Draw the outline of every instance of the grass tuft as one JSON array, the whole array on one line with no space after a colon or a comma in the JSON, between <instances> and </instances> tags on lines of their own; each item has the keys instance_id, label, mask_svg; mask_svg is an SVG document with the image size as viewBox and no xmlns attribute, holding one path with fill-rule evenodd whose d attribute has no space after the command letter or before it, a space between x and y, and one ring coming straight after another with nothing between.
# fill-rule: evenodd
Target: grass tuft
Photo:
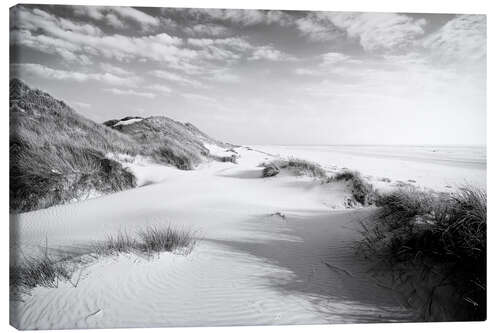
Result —
<instances>
[{"instance_id":1,"label":"grass tuft","mask_svg":"<svg viewBox=\"0 0 500 333\"><path fill-rule=\"evenodd\" d=\"M445 285L452 286L455 297L450 297L450 308L458 309L455 315L445 319L452 320L484 320L486 316L486 232L487 196L484 190L470 186L464 186L454 193L434 193L421 191L411 187L400 189L396 191L378 196L376 203L380 208L376 216L376 222L370 226L364 225L363 238L359 247L366 253L377 256L395 264L407 267L426 267L427 272L441 271L439 282L433 285L427 312L430 313L435 290Z\"/></svg>"},{"instance_id":2,"label":"grass tuft","mask_svg":"<svg viewBox=\"0 0 500 333\"><path fill-rule=\"evenodd\" d=\"M375 203L377 197L377 193L374 189L372 184L368 183L361 175L359 172L350 170L344 170L334 176L327 179L327 182L338 181L344 181L349 183L353 197L357 202L363 205L371 205Z\"/></svg>"},{"instance_id":3,"label":"grass tuft","mask_svg":"<svg viewBox=\"0 0 500 333\"><path fill-rule=\"evenodd\" d=\"M60 261L45 255L39 258L34 257L26 258L19 264L11 265L9 274L11 291L12 289L14 295L18 295L19 293L26 292L34 287L41 286L50 288L54 288L58 286L59 281L69 281L72 274L69 263Z\"/></svg>"},{"instance_id":4,"label":"grass tuft","mask_svg":"<svg viewBox=\"0 0 500 333\"><path fill-rule=\"evenodd\" d=\"M264 167L263 172L263 177L270 177L278 174L281 169L287 169L292 171L299 175L306 175L319 178L326 178L326 172L319 164L305 160L291 157L293 158L281 159L270 162L266 162L260 165Z\"/></svg>"},{"instance_id":5,"label":"grass tuft","mask_svg":"<svg viewBox=\"0 0 500 333\"><path fill-rule=\"evenodd\" d=\"M181 249L186 250L188 254L192 249L195 243L195 240L191 232L177 230L170 227L165 228L149 227L138 233L140 240L139 245L142 251L150 253L153 252L165 252L163 251L172 252Z\"/></svg>"}]
</instances>

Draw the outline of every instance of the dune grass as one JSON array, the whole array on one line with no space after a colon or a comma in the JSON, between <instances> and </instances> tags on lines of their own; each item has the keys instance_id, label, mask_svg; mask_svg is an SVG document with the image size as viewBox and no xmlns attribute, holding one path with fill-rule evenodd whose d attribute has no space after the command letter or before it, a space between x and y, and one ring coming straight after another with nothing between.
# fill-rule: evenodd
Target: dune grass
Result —
<instances>
[{"instance_id":1,"label":"dune grass","mask_svg":"<svg viewBox=\"0 0 500 333\"><path fill-rule=\"evenodd\" d=\"M363 178L359 172L350 170L344 170L327 179L327 182L338 181L344 181L348 183L353 197L357 202L363 205L370 205L374 204L377 197L377 193L373 187L373 185L369 183Z\"/></svg>"},{"instance_id":2,"label":"dune grass","mask_svg":"<svg viewBox=\"0 0 500 333\"><path fill-rule=\"evenodd\" d=\"M109 235L104 241L95 243L93 247L93 252L99 255L111 255L121 253L139 252L140 253L151 254L163 252L177 252L187 254L191 251L196 243L196 240L193 233L189 231L185 231L171 227L149 226L138 231L134 237L125 232L121 232L115 235Z\"/></svg>"},{"instance_id":3,"label":"dune grass","mask_svg":"<svg viewBox=\"0 0 500 333\"><path fill-rule=\"evenodd\" d=\"M344 170L332 176L328 176L326 170L317 163L297 158L290 158L288 159L279 159L269 162L265 162L259 165L263 167L262 174L263 177L271 177L277 175L283 169L287 169L299 175L306 175L320 179L327 183L345 181L348 185L355 201L363 206L372 205L375 203L377 196L377 192L374 188L373 185L366 181L359 172L350 170Z\"/></svg>"},{"instance_id":4,"label":"dune grass","mask_svg":"<svg viewBox=\"0 0 500 333\"><path fill-rule=\"evenodd\" d=\"M299 175L306 175L319 178L324 178L327 176L325 171L319 164L309 161L302 159L294 158L293 157L286 159L280 159L264 163L260 165L264 167L263 172L263 177L270 177L278 174L280 169L287 169L292 171Z\"/></svg>"},{"instance_id":5,"label":"dune grass","mask_svg":"<svg viewBox=\"0 0 500 333\"><path fill-rule=\"evenodd\" d=\"M155 226L150 226L138 231L134 237L125 232L121 232L115 235L108 235L104 241L94 243L85 255L92 255L96 258L104 256L116 255L122 253L136 253L145 254L149 257L165 252L172 252L178 254L186 255L190 253L196 244L196 240L193 232L176 229L170 226L163 227ZM71 281L71 278L81 258L77 257L68 257L58 258L49 256L47 248L42 256L25 258L16 262L10 264L10 287L13 295L28 291L33 288L39 286L53 288L58 287L60 281Z\"/></svg>"},{"instance_id":6,"label":"dune grass","mask_svg":"<svg viewBox=\"0 0 500 333\"><path fill-rule=\"evenodd\" d=\"M72 272L67 262L55 260L46 255L39 258L26 258L22 264L10 265L10 284L11 290L15 290L15 293L24 292L38 286L53 288L57 287L59 281L67 281L71 278Z\"/></svg>"},{"instance_id":7,"label":"dune grass","mask_svg":"<svg viewBox=\"0 0 500 333\"><path fill-rule=\"evenodd\" d=\"M484 320L486 315L486 232L487 196L484 190L470 186L464 186L454 193L434 193L426 192L410 187L377 196L376 205L381 207L376 215L376 221L373 225L363 224L363 238L359 245L364 252L386 260L396 265L403 264L407 267L422 267L422 271L435 273L438 267L441 272L439 282L432 286L429 304L425 311L432 313L432 301L437 289L446 285L452 287L455 297L450 299L449 308L457 309L455 317L445 318L449 320Z\"/></svg>"}]
</instances>

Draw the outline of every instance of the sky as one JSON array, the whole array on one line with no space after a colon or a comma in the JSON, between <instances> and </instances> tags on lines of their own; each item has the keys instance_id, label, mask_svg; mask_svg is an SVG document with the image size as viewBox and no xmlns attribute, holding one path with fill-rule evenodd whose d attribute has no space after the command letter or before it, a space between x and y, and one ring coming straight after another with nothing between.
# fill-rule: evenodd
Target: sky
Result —
<instances>
[{"instance_id":1,"label":"sky","mask_svg":"<svg viewBox=\"0 0 500 333\"><path fill-rule=\"evenodd\" d=\"M130 116L166 116L179 121L192 123L214 138L238 144L479 144L486 145L486 15L282 11L215 9L65 6L45 5L41 6L19 5L10 9L10 65L11 77L16 77L63 100L84 116L98 122Z\"/></svg>"}]
</instances>

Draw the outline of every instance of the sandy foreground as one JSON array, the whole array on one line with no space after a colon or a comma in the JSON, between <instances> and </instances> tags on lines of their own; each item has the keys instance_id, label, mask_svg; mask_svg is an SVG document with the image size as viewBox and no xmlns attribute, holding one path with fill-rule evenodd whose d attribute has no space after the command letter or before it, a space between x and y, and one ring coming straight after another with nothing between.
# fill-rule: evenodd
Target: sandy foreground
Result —
<instances>
[{"instance_id":1,"label":"sandy foreground","mask_svg":"<svg viewBox=\"0 0 500 333\"><path fill-rule=\"evenodd\" d=\"M133 254L106 257L88 262L77 271L71 283L60 283L58 288L37 287L19 301L11 301L11 322L19 329L39 329L182 326L340 323L355 322L408 321L415 317L404 305L404 300L370 272L372 264L356 253L354 246L359 237L359 220L370 218L373 208L345 209L343 204L348 192L343 183L325 184L308 176L298 176L283 172L273 178L262 178L260 162L274 158L262 150L284 156L295 155L317 161L333 172L342 165L342 159L338 159L334 167L332 159L342 158L353 164L352 158L321 154L293 152L263 146L254 151L244 147L236 149L240 156L238 164L214 162L204 165L193 171L183 171L173 168L145 163L130 164L143 187L97 198L19 215L11 216L11 236L20 255L32 255L42 252L46 245L54 253L85 253L89 243L123 231L131 233L147 225L167 225L194 231L199 239L193 251L187 256L169 253L150 259ZM400 167L402 162L386 158L385 167L379 165L371 175L375 186L388 187L395 184L377 180L384 170ZM431 171L440 170L442 180L456 165L434 167L430 164ZM402 163L422 172L419 160ZM446 187L448 180L434 181L437 188ZM428 179L413 171L417 182ZM216 155L225 153L216 147L209 147ZM367 164L359 161L361 170ZM433 185L424 181L422 186ZM284 213L284 218L274 213ZM411 173L407 166L404 172Z\"/></svg>"}]
</instances>

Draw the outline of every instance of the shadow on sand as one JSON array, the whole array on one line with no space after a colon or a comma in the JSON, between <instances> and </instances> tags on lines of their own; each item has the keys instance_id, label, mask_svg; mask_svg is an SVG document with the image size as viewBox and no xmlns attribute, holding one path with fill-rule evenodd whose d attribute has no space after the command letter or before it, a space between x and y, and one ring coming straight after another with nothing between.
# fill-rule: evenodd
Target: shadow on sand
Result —
<instances>
[{"instance_id":1,"label":"shadow on sand","mask_svg":"<svg viewBox=\"0 0 500 333\"><path fill-rule=\"evenodd\" d=\"M253 239L237 241L205 239L225 248L229 251L235 251L251 255L292 274L266 276L264 283L286 296L301 295L306 297L318 312L322 313L333 322L368 322L415 321L414 315L404 307L396 292L378 284L369 271L372 264L357 254L354 245L360 234L356 230L357 220L369 216L371 210L322 212L306 212L302 211L298 214L285 213L283 218L272 214L253 218L245 224L248 234L257 236ZM266 240L258 239L260 235L267 235ZM274 235L269 235L269 229L273 230ZM269 228L269 224L274 224L275 228Z\"/></svg>"}]
</instances>

